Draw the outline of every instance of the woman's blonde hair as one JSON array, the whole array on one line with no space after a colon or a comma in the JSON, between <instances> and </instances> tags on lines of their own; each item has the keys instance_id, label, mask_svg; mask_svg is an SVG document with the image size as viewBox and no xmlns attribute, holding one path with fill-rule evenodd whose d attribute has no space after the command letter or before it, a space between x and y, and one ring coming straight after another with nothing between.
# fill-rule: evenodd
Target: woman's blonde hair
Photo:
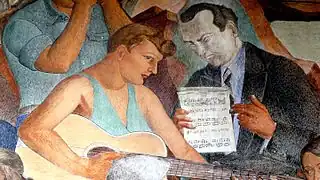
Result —
<instances>
[{"instance_id":1,"label":"woman's blonde hair","mask_svg":"<svg viewBox=\"0 0 320 180\"><path fill-rule=\"evenodd\" d=\"M116 50L117 47L121 45L125 45L129 50L133 46L141 43L142 41L147 40L153 43L164 57L171 56L175 53L176 48L173 42L169 40L165 40L162 33L153 28L152 27L136 23L132 23L123 27L118 30L109 38L108 45L108 52L112 52Z\"/></svg>"}]
</instances>

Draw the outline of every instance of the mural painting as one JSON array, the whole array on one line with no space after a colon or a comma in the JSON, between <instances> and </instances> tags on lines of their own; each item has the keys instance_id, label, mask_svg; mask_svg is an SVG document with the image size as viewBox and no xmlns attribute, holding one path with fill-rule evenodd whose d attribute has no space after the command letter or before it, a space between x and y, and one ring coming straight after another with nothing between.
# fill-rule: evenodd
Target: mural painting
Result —
<instances>
[{"instance_id":1,"label":"mural painting","mask_svg":"<svg viewBox=\"0 0 320 180\"><path fill-rule=\"evenodd\" d=\"M153 0L149 1L135 0L24 0L18 1L1 1L1 10L0 95L0 179L179 179L193 178L204 179L227 178L253 178L259 175L261 179L269 179L270 175L276 178L295 179L303 178L316 179L320 177L319 167L320 157L320 70L317 59L305 59L294 57L274 33L270 23L273 16L268 15L263 1L229 0ZM231 110L234 135L237 147L235 152L209 153L199 153L184 138L183 129L196 129L188 115L188 111L180 108L178 93L180 87L223 87L227 87L231 93Z\"/></svg>"}]
</instances>

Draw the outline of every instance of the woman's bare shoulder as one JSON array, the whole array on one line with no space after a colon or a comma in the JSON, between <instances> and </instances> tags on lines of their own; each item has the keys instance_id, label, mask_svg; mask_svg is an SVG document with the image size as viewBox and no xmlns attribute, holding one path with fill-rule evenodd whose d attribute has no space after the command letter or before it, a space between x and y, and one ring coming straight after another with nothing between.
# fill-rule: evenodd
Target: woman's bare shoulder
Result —
<instances>
[{"instance_id":1,"label":"woman's bare shoulder","mask_svg":"<svg viewBox=\"0 0 320 180\"><path fill-rule=\"evenodd\" d=\"M136 93L136 96L142 98L149 98L147 99L152 98L150 99L154 98L158 98L157 97L152 90L151 90L145 86L143 85L133 85L135 89Z\"/></svg>"},{"instance_id":2,"label":"woman's bare shoulder","mask_svg":"<svg viewBox=\"0 0 320 180\"><path fill-rule=\"evenodd\" d=\"M92 89L92 87L89 79L80 75L74 75L67 78L66 78L59 83L56 87L57 88L61 88L77 90L88 90Z\"/></svg>"}]
</instances>

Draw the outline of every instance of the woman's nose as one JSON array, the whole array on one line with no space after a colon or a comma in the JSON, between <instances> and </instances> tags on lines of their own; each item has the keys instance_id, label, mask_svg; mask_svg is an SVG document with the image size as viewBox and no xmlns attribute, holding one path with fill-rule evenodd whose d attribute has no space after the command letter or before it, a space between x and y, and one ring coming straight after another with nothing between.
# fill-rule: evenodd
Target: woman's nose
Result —
<instances>
[{"instance_id":1,"label":"woman's nose","mask_svg":"<svg viewBox=\"0 0 320 180\"><path fill-rule=\"evenodd\" d=\"M156 63L152 65L148 68L148 71L153 74L157 74L157 63Z\"/></svg>"}]
</instances>

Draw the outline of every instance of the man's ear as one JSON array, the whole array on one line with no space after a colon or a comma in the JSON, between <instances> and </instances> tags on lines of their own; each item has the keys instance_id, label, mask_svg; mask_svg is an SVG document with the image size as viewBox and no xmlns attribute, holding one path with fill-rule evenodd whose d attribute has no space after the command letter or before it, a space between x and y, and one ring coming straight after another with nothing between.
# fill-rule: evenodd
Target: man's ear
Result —
<instances>
[{"instance_id":1,"label":"man's ear","mask_svg":"<svg viewBox=\"0 0 320 180\"><path fill-rule=\"evenodd\" d=\"M231 29L233 33L234 37L238 37L238 29L236 25L233 21L227 21L226 28Z\"/></svg>"},{"instance_id":2,"label":"man's ear","mask_svg":"<svg viewBox=\"0 0 320 180\"><path fill-rule=\"evenodd\" d=\"M124 57L124 56L128 54L129 52L126 46L124 45L120 45L116 48L116 52L118 56L118 60L122 60Z\"/></svg>"}]
</instances>

